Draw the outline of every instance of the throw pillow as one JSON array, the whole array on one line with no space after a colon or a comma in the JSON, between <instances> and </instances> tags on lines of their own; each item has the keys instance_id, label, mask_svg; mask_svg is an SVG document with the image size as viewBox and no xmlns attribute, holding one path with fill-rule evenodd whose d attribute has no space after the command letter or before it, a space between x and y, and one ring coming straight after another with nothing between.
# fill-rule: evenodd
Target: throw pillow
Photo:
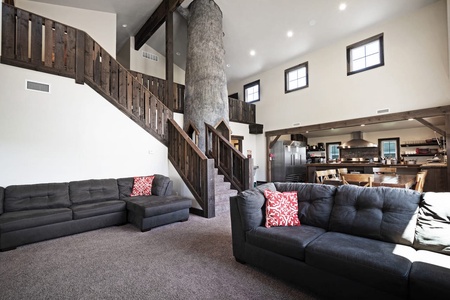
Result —
<instances>
[{"instance_id":1,"label":"throw pillow","mask_svg":"<svg viewBox=\"0 0 450 300\"><path fill-rule=\"evenodd\" d=\"M137 196L145 196L152 195L151 191L152 189L152 183L154 178L153 174L152 176L136 177L134 177L134 180L132 192L130 196L132 197Z\"/></svg>"},{"instance_id":2,"label":"throw pillow","mask_svg":"<svg viewBox=\"0 0 450 300\"><path fill-rule=\"evenodd\" d=\"M283 193L276 191L265 190L264 195L266 199L266 220L265 227L269 228L279 226L300 226L300 221L298 217L298 205L297 192L283 192Z\"/></svg>"}]
</instances>

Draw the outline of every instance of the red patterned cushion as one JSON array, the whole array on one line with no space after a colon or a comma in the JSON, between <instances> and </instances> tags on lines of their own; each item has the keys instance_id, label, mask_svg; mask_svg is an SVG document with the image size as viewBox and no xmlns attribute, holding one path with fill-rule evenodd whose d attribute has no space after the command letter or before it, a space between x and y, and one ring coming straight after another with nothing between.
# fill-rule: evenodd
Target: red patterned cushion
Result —
<instances>
[{"instance_id":1,"label":"red patterned cushion","mask_svg":"<svg viewBox=\"0 0 450 300\"><path fill-rule=\"evenodd\" d=\"M283 192L283 193L276 191L265 190L264 193L266 200L266 220L265 227L269 228L279 226L300 226L300 221L298 217L298 203L297 192Z\"/></svg>"},{"instance_id":2,"label":"red patterned cushion","mask_svg":"<svg viewBox=\"0 0 450 300\"><path fill-rule=\"evenodd\" d=\"M134 177L134 182L132 192L130 196L146 196L151 195L152 185L152 181L153 183L154 176L145 176L143 177Z\"/></svg>"}]
</instances>

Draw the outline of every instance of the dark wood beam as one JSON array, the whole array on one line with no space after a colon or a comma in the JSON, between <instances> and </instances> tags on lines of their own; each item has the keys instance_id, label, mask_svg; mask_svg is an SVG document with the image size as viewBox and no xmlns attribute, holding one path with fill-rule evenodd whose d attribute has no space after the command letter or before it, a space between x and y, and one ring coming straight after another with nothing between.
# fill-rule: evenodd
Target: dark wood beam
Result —
<instances>
[{"instance_id":1,"label":"dark wood beam","mask_svg":"<svg viewBox=\"0 0 450 300\"><path fill-rule=\"evenodd\" d=\"M428 127L437 133L443 136L447 135L446 134L445 131L437 127L425 120L421 118L416 118L416 122L417 121L422 124Z\"/></svg>"},{"instance_id":2,"label":"dark wood beam","mask_svg":"<svg viewBox=\"0 0 450 300\"><path fill-rule=\"evenodd\" d=\"M15 0L7 0L3 1L6 2L4 3L10 5L15 6L14 1Z\"/></svg>"},{"instance_id":3,"label":"dark wood beam","mask_svg":"<svg viewBox=\"0 0 450 300\"><path fill-rule=\"evenodd\" d=\"M442 116L450 112L450 105L448 106L442 106L433 108L423 109L383 115L360 118L326 123L312 125L292 128L289 128L271 131L267 131L265 134L267 137L288 134L304 134L307 132L319 131L324 130L329 130L335 128L342 128L358 126L362 124L366 125L400 121L411 119L424 118L438 116Z\"/></svg>"},{"instance_id":4,"label":"dark wood beam","mask_svg":"<svg viewBox=\"0 0 450 300\"><path fill-rule=\"evenodd\" d=\"M169 109L173 110L174 106L173 100L174 98L174 56L173 45L174 47L173 37L174 39L173 30L174 32L173 17L173 12L168 12L166 19L166 78L166 94L167 104Z\"/></svg>"},{"instance_id":5,"label":"dark wood beam","mask_svg":"<svg viewBox=\"0 0 450 300\"><path fill-rule=\"evenodd\" d=\"M445 137L446 147L445 151L446 149L445 155L446 153L447 157L450 152L450 142L449 144L450 136L450 113L447 113L445 116L445 129L446 133ZM447 191L450 191L450 165L447 161Z\"/></svg>"},{"instance_id":6,"label":"dark wood beam","mask_svg":"<svg viewBox=\"0 0 450 300\"><path fill-rule=\"evenodd\" d=\"M135 51L139 50L147 41L159 28L165 21L167 16L169 12L174 12L177 8L184 0L163 0L155 11L146 22L139 30L135 36Z\"/></svg>"}]
</instances>

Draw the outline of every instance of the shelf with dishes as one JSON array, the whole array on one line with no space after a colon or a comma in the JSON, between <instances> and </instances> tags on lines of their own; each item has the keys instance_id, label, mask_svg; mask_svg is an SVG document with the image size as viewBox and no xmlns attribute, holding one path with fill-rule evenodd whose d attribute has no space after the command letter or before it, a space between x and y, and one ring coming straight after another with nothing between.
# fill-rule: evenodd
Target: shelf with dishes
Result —
<instances>
[{"instance_id":1,"label":"shelf with dishes","mask_svg":"<svg viewBox=\"0 0 450 300\"><path fill-rule=\"evenodd\" d=\"M401 152L401 157L418 157L435 156L440 154L444 154L440 147L443 145L443 139L439 140L435 138L431 139L423 140L410 141L406 141L402 144L400 146L404 148L410 148Z\"/></svg>"}]
</instances>

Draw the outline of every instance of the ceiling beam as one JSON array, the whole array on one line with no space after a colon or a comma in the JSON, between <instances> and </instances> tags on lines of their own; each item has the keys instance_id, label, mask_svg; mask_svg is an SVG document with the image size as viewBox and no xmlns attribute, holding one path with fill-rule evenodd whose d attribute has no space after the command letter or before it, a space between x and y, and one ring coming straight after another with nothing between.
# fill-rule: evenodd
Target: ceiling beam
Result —
<instances>
[{"instance_id":1,"label":"ceiling beam","mask_svg":"<svg viewBox=\"0 0 450 300\"><path fill-rule=\"evenodd\" d=\"M416 122L417 121L422 124L428 127L437 133L443 136L447 135L446 134L445 131L437 127L425 120L421 118L416 118Z\"/></svg>"},{"instance_id":2,"label":"ceiling beam","mask_svg":"<svg viewBox=\"0 0 450 300\"><path fill-rule=\"evenodd\" d=\"M425 109L388 114L340 121L312 125L299 127L289 128L265 132L266 137L290 134L303 134L310 132L325 130L358 126L362 124L368 125L407 120L412 119L440 116L450 113L450 105L448 106L443 106Z\"/></svg>"},{"instance_id":3,"label":"ceiling beam","mask_svg":"<svg viewBox=\"0 0 450 300\"><path fill-rule=\"evenodd\" d=\"M165 21L168 14L175 11L177 8L184 0L163 0L154 12L146 22L139 30L135 36L135 50L138 51L147 41L159 28Z\"/></svg>"}]
</instances>

